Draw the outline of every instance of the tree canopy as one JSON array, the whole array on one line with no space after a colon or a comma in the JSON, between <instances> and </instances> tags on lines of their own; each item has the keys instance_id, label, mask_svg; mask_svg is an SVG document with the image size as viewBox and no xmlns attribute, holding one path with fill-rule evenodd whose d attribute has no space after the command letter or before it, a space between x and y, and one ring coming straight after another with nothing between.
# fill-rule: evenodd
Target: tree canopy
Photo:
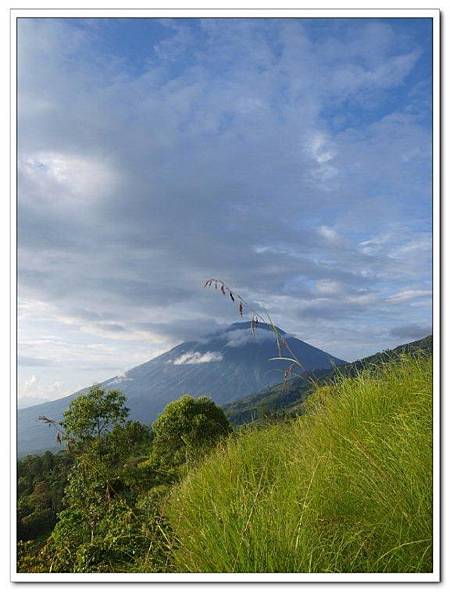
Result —
<instances>
[{"instance_id":1,"label":"tree canopy","mask_svg":"<svg viewBox=\"0 0 450 600\"><path fill-rule=\"evenodd\" d=\"M152 443L152 458L159 462L175 467L193 460L201 453L217 443L219 439L231 432L231 426L222 409L215 404L212 400L206 397L193 397L185 394L177 400L167 405L163 412L154 423L152 429L153 436Z\"/></svg>"},{"instance_id":2,"label":"tree canopy","mask_svg":"<svg viewBox=\"0 0 450 600\"><path fill-rule=\"evenodd\" d=\"M61 423L42 417L43 421L57 427L68 444L60 455L69 457L70 461L57 483L58 496L50 485L56 473L53 458L46 455L38 462L28 458L20 468L19 490L24 492L20 505L21 540L18 551L20 569L25 572L118 572L133 570L146 572L165 571L170 568L173 541L169 524L164 513L164 505L171 486L181 478L192 464L232 429L222 410L208 398L184 396L167 406L152 428L138 422L127 420L128 410L125 406L125 396L118 390L104 390L97 386L73 400Z\"/></svg>"},{"instance_id":3,"label":"tree canopy","mask_svg":"<svg viewBox=\"0 0 450 600\"><path fill-rule=\"evenodd\" d=\"M65 437L70 441L83 444L94 439L99 439L118 425L124 425L129 411L125 406L126 398L119 390L111 390L107 391L98 386L93 386L88 392L74 399L64 414L63 426Z\"/></svg>"}]
</instances>

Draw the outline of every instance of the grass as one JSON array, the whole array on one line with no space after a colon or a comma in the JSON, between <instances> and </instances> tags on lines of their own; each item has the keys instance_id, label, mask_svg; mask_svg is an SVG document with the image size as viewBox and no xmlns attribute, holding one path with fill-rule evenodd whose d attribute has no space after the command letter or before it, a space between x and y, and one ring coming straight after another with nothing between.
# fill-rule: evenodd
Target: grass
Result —
<instances>
[{"instance_id":1,"label":"grass","mask_svg":"<svg viewBox=\"0 0 450 600\"><path fill-rule=\"evenodd\" d=\"M399 360L353 378L340 377L335 384L317 388L307 401L307 415L291 421L260 428L248 428L230 437L227 443L218 448L171 493L167 513L177 541L173 551L176 569L185 572L431 572L432 568L432 368L431 358L403 356Z\"/></svg>"}]
</instances>

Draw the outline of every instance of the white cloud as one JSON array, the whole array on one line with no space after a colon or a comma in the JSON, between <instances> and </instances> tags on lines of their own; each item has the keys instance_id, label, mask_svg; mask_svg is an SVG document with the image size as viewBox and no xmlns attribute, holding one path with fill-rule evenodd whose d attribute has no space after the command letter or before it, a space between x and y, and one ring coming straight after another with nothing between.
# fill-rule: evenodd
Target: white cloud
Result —
<instances>
[{"instance_id":1,"label":"white cloud","mask_svg":"<svg viewBox=\"0 0 450 600\"><path fill-rule=\"evenodd\" d=\"M196 352L189 352L180 356L176 359L172 361L174 365L183 365L204 364L214 362L218 362L223 360L223 355L219 352L208 352L204 353Z\"/></svg>"},{"instance_id":2,"label":"white cloud","mask_svg":"<svg viewBox=\"0 0 450 600\"><path fill-rule=\"evenodd\" d=\"M22 184L25 189L25 195L27 189L32 189L35 193L39 193L43 201L52 204L66 203L72 201L78 204L105 197L111 194L117 181L117 174L110 165L94 157L56 152L39 152L31 154L22 154L19 158L18 166Z\"/></svg>"},{"instance_id":3,"label":"white cloud","mask_svg":"<svg viewBox=\"0 0 450 600\"><path fill-rule=\"evenodd\" d=\"M418 298L431 297L432 295L431 290L416 290L406 289L408 290L403 290L387 298L387 302L392 304L403 303L407 303Z\"/></svg>"},{"instance_id":4,"label":"white cloud","mask_svg":"<svg viewBox=\"0 0 450 600\"><path fill-rule=\"evenodd\" d=\"M429 258L431 254L432 246L432 241L428 235L425 239L422 235L421 238L410 241L398 247L394 248L390 254L394 258L405 259L417 257L422 257Z\"/></svg>"},{"instance_id":5,"label":"white cloud","mask_svg":"<svg viewBox=\"0 0 450 600\"><path fill-rule=\"evenodd\" d=\"M332 144L330 142L324 134L319 132L315 132L311 137L309 141L306 146L310 151L313 158L320 164L325 163L329 161L334 157L335 153L332 148Z\"/></svg>"},{"instance_id":6,"label":"white cloud","mask_svg":"<svg viewBox=\"0 0 450 600\"><path fill-rule=\"evenodd\" d=\"M331 227L326 225L321 225L318 229L319 235L331 246L341 247L346 245L346 241L343 236L337 233L337 231Z\"/></svg>"},{"instance_id":7,"label":"white cloud","mask_svg":"<svg viewBox=\"0 0 450 600\"><path fill-rule=\"evenodd\" d=\"M342 293L344 287L342 282L331 280L318 280L315 285L318 293L322 295L334 295Z\"/></svg>"},{"instance_id":8,"label":"white cloud","mask_svg":"<svg viewBox=\"0 0 450 600\"><path fill-rule=\"evenodd\" d=\"M367 240L360 241L358 245L361 253L366 255L373 256L378 254L384 251L387 243L392 239L392 235L388 233L384 233L375 236Z\"/></svg>"},{"instance_id":9,"label":"white cloud","mask_svg":"<svg viewBox=\"0 0 450 600\"><path fill-rule=\"evenodd\" d=\"M107 387L114 387L116 384L121 383L125 381L131 381L132 379L127 374L123 373L113 378L107 385Z\"/></svg>"},{"instance_id":10,"label":"white cloud","mask_svg":"<svg viewBox=\"0 0 450 600\"><path fill-rule=\"evenodd\" d=\"M227 332L225 335L227 341L225 346L234 347L238 347L253 343L259 343L262 339L266 339L271 338L275 341L275 335L272 331L265 329L260 329L259 330L257 326L253 334L249 328L245 329L238 329Z\"/></svg>"},{"instance_id":11,"label":"white cloud","mask_svg":"<svg viewBox=\"0 0 450 600\"><path fill-rule=\"evenodd\" d=\"M62 381L43 382L40 378L35 375L32 375L23 382L19 382L18 390L19 404L21 405L33 403L42 402L59 398L67 393L67 387Z\"/></svg>"}]
</instances>

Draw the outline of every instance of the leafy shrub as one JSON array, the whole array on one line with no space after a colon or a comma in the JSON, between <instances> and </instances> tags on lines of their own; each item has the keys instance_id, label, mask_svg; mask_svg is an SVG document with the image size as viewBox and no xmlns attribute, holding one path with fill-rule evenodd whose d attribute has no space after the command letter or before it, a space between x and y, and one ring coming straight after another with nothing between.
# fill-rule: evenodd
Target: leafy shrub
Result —
<instances>
[{"instance_id":1,"label":"leafy shrub","mask_svg":"<svg viewBox=\"0 0 450 600\"><path fill-rule=\"evenodd\" d=\"M177 400L167 405L163 412L152 426L152 439L151 452L149 464L153 466L156 471L161 473L162 482L166 474L166 481L175 480L180 466L193 464L222 438L231 432L231 426L222 409L207 397L195 397L184 395Z\"/></svg>"}]
</instances>

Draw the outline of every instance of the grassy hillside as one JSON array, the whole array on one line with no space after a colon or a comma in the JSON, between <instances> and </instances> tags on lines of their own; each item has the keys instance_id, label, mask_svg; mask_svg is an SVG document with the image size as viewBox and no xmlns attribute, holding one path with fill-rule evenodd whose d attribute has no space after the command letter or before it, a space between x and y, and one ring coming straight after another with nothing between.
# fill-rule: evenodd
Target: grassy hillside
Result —
<instances>
[{"instance_id":1,"label":"grassy hillside","mask_svg":"<svg viewBox=\"0 0 450 600\"><path fill-rule=\"evenodd\" d=\"M224 406L225 413L234 425L241 425L259 420L268 416L293 413L299 414L303 413L303 403L313 390L309 376L307 375L294 377L283 383L278 384ZM399 346L394 349L389 349L359 360L334 368L314 371L314 381L324 382L333 380L337 373L354 377L360 371L369 367L374 367L396 359L405 354L418 355L432 355L432 336L430 335L420 340Z\"/></svg>"},{"instance_id":2,"label":"grassy hillside","mask_svg":"<svg viewBox=\"0 0 450 600\"><path fill-rule=\"evenodd\" d=\"M191 572L428 572L432 570L432 364L430 357L405 355L401 359L351 378L342 376L336 384L319 387L307 400L306 416L260 428L244 428L216 450L172 492L167 511L175 537L174 562L177 570Z\"/></svg>"}]
</instances>

